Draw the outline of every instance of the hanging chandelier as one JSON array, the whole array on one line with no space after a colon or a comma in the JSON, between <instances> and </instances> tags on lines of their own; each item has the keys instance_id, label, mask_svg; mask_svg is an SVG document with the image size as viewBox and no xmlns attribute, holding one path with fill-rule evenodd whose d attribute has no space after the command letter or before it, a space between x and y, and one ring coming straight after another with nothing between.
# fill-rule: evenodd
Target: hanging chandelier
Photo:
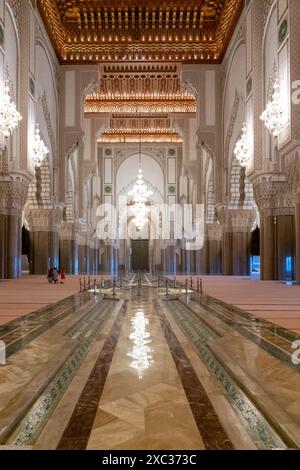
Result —
<instances>
[{"instance_id":1,"label":"hanging chandelier","mask_svg":"<svg viewBox=\"0 0 300 470\"><path fill-rule=\"evenodd\" d=\"M1 100L0 105L0 130L7 139L11 133L17 128L19 123L22 119L22 117L18 111L17 111L15 103L11 100L9 87L6 82L4 88L4 93Z\"/></svg>"},{"instance_id":2,"label":"hanging chandelier","mask_svg":"<svg viewBox=\"0 0 300 470\"><path fill-rule=\"evenodd\" d=\"M49 154L49 150L48 150L40 136L40 132L38 124L36 124L35 129L35 133L30 153L30 157L36 167L40 167L48 154Z\"/></svg>"},{"instance_id":3,"label":"hanging chandelier","mask_svg":"<svg viewBox=\"0 0 300 470\"><path fill-rule=\"evenodd\" d=\"M277 138L279 134L283 128L286 122L284 109L280 95L280 90L279 81L280 80L276 79L274 85L273 93L271 101L268 102L265 110L262 114L260 118L264 123L265 126L272 135Z\"/></svg>"},{"instance_id":4,"label":"hanging chandelier","mask_svg":"<svg viewBox=\"0 0 300 470\"><path fill-rule=\"evenodd\" d=\"M234 149L234 154L236 158L240 163L242 167L247 167L250 162L252 159L249 142L246 123L244 123L242 129L242 133L241 137L237 142Z\"/></svg>"},{"instance_id":5,"label":"hanging chandelier","mask_svg":"<svg viewBox=\"0 0 300 470\"><path fill-rule=\"evenodd\" d=\"M147 222L147 218L149 211L147 204L152 193L148 188L145 182L141 166L141 140L140 138L139 157L139 168L137 177L136 182L132 190L127 194L132 198L133 206L134 217L133 221L138 230L141 231Z\"/></svg>"}]
</instances>

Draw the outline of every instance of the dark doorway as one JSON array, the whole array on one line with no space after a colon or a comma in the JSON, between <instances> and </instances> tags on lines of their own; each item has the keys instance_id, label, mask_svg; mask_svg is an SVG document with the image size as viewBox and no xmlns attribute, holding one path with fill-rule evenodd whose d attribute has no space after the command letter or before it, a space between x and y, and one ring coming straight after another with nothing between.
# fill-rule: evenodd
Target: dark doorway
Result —
<instances>
[{"instance_id":1,"label":"dark doorway","mask_svg":"<svg viewBox=\"0 0 300 470\"><path fill-rule=\"evenodd\" d=\"M22 271L27 272L29 271L30 253L30 232L23 225L22 230Z\"/></svg>"},{"instance_id":2,"label":"dark doorway","mask_svg":"<svg viewBox=\"0 0 300 470\"><path fill-rule=\"evenodd\" d=\"M24 225L22 228L22 255L27 255L29 259L30 251L30 235L28 230L27 230Z\"/></svg>"},{"instance_id":3,"label":"dark doorway","mask_svg":"<svg viewBox=\"0 0 300 470\"><path fill-rule=\"evenodd\" d=\"M131 243L132 251L132 270L135 271L145 271L145 272L149 271L149 245L148 240L132 240L132 245Z\"/></svg>"},{"instance_id":4,"label":"dark doorway","mask_svg":"<svg viewBox=\"0 0 300 470\"><path fill-rule=\"evenodd\" d=\"M254 256L260 256L260 230L261 229L257 228L252 232L251 243L251 255Z\"/></svg>"},{"instance_id":5,"label":"dark doorway","mask_svg":"<svg viewBox=\"0 0 300 470\"><path fill-rule=\"evenodd\" d=\"M254 277L254 275L259 275L261 269L260 258L260 230L261 229L257 228L252 232L251 241L251 273Z\"/></svg>"}]
</instances>

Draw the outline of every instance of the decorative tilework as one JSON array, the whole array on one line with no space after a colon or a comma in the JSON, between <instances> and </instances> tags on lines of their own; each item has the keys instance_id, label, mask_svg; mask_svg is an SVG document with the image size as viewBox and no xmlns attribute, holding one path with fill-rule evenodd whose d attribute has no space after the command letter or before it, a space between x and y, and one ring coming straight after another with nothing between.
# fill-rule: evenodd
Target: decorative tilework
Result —
<instances>
[{"instance_id":1,"label":"decorative tilework","mask_svg":"<svg viewBox=\"0 0 300 470\"><path fill-rule=\"evenodd\" d=\"M218 337L217 333L215 332L199 318L180 302L172 302L172 307L169 311L184 333L191 341L194 345L199 356L210 372L218 381L222 387L227 398L234 408L246 422L249 434L256 444L259 449L274 449L286 447L264 418L225 370L217 360L207 346L208 342Z\"/></svg>"}]
</instances>

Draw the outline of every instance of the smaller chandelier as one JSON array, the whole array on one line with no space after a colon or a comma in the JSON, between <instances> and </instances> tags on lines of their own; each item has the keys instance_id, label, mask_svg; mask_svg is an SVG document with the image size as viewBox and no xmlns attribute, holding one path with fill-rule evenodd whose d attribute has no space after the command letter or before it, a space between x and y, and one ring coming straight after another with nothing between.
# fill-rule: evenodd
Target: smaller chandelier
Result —
<instances>
[{"instance_id":1,"label":"smaller chandelier","mask_svg":"<svg viewBox=\"0 0 300 470\"><path fill-rule=\"evenodd\" d=\"M4 93L0 102L0 129L3 134L6 138L17 128L19 123L22 119L22 117L18 111L17 111L15 103L11 99L10 94L9 87L6 82L4 88Z\"/></svg>"},{"instance_id":2,"label":"smaller chandelier","mask_svg":"<svg viewBox=\"0 0 300 470\"><path fill-rule=\"evenodd\" d=\"M40 136L40 132L38 124L36 124L35 133L31 149L30 156L31 159L36 167L40 167L48 154L49 154L49 150L48 150Z\"/></svg>"},{"instance_id":3,"label":"smaller chandelier","mask_svg":"<svg viewBox=\"0 0 300 470\"><path fill-rule=\"evenodd\" d=\"M234 149L234 154L236 158L240 163L242 167L247 167L252 158L250 150L249 141L247 131L247 126L244 122L242 129L242 134L240 139L238 140Z\"/></svg>"},{"instance_id":4,"label":"smaller chandelier","mask_svg":"<svg viewBox=\"0 0 300 470\"><path fill-rule=\"evenodd\" d=\"M265 126L272 135L277 138L286 123L285 114L280 95L280 88L278 79L277 78L274 84L274 89L272 97L272 100L268 102L265 110L262 114L260 118L264 123Z\"/></svg>"}]
</instances>

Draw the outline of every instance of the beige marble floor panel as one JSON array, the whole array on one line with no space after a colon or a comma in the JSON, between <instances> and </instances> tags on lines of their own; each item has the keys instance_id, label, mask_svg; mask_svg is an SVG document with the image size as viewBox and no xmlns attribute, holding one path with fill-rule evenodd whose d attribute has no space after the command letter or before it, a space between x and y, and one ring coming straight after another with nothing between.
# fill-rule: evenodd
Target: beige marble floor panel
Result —
<instances>
[{"instance_id":1,"label":"beige marble floor panel","mask_svg":"<svg viewBox=\"0 0 300 470\"><path fill-rule=\"evenodd\" d=\"M219 417L220 421L233 444L235 449L242 450L255 450L256 446L246 431L244 424L239 415L235 413L225 396L219 383L212 376L200 359L194 347L182 331L169 313L167 309L164 309L164 313L169 321L173 330L191 363L198 377ZM226 330L228 328L225 324Z\"/></svg>"},{"instance_id":2,"label":"beige marble floor panel","mask_svg":"<svg viewBox=\"0 0 300 470\"><path fill-rule=\"evenodd\" d=\"M136 303L129 305L119 340L106 382L87 447L89 449L180 449L204 449L204 445L195 422L178 374L170 352L151 302L144 301L140 306ZM148 354L153 359L148 358L148 368L136 369L132 367L134 359L127 354L133 349L133 341L130 337L134 331L133 322L138 311L144 311L144 318L137 322L140 328L140 335L143 328L143 320L150 321L146 328L146 332L151 332L151 336L147 339L150 350ZM143 360L138 364L142 365Z\"/></svg>"},{"instance_id":3,"label":"beige marble floor panel","mask_svg":"<svg viewBox=\"0 0 300 470\"><path fill-rule=\"evenodd\" d=\"M91 349L81 365L72 381L54 411L34 446L35 450L55 450L61 438L87 380L92 370L109 332L123 304L123 301L118 304L105 324L98 337L93 344Z\"/></svg>"}]
</instances>

